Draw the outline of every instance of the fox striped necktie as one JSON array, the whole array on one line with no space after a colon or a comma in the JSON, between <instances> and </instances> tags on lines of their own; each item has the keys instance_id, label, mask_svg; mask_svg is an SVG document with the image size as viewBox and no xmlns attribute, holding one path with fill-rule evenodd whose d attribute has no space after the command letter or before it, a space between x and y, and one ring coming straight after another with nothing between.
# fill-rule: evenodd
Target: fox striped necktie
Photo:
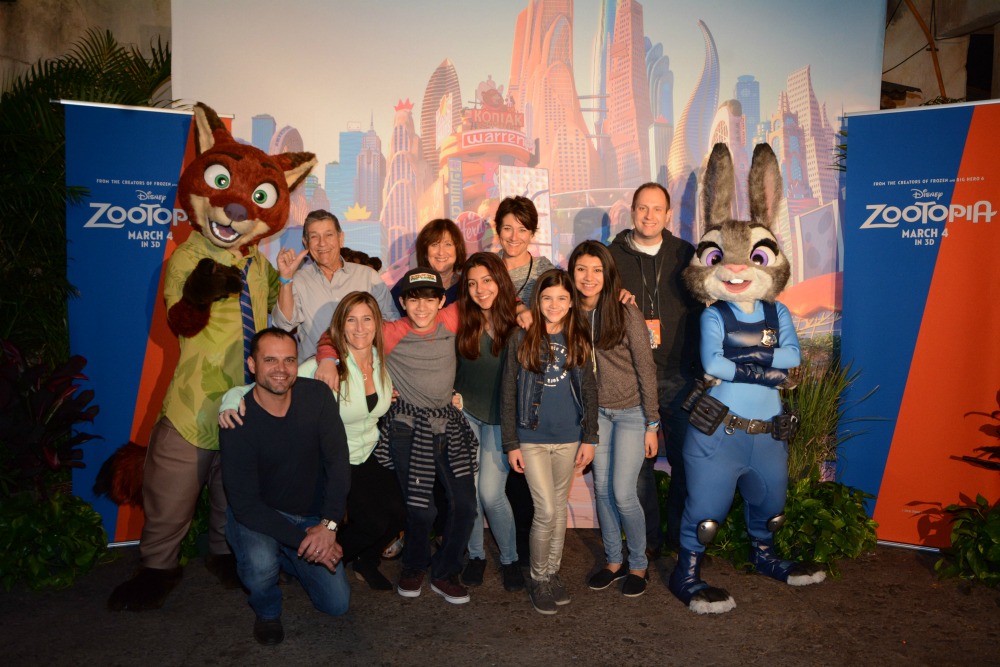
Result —
<instances>
[{"instance_id":1,"label":"fox striped necktie","mask_svg":"<svg viewBox=\"0 0 1000 667\"><path fill-rule=\"evenodd\" d=\"M243 281L240 296L240 304L242 325L244 356L244 379L246 384L252 383L253 379L248 367L247 360L250 355L251 343L256 332L247 277L253 258L249 256L242 274Z\"/></svg>"}]
</instances>

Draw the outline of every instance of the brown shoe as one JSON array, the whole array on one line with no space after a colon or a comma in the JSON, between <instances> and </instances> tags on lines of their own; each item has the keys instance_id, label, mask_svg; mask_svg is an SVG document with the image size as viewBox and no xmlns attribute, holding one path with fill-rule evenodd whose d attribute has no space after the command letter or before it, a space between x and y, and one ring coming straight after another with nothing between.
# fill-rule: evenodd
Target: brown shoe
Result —
<instances>
[{"instance_id":1,"label":"brown shoe","mask_svg":"<svg viewBox=\"0 0 1000 667\"><path fill-rule=\"evenodd\" d=\"M443 579L436 579L431 582L431 589L443 597L448 602L454 604L463 604L471 601L467 588L460 583L457 573Z\"/></svg>"},{"instance_id":2,"label":"brown shoe","mask_svg":"<svg viewBox=\"0 0 1000 667\"><path fill-rule=\"evenodd\" d=\"M410 598L414 598L420 596L425 573L421 570L404 568L400 576L397 587L397 593L401 596Z\"/></svg>"}]
</instances>

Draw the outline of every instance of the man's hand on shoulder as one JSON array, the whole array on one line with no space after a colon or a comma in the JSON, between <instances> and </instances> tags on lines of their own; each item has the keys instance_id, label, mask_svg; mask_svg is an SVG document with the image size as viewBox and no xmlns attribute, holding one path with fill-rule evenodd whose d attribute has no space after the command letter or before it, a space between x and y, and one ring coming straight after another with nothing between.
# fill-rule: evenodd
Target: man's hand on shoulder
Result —
<instances>
[{"instance_id":1,"label":"man's hand on shoulder","mask_svg":"<svg viewBox=\"0 0 1000 667\"><path fill-rule=\"evenodd\" d=\"M306 529L306 536L301 542L297 552L299 557L311 563L323 565L332 572L336 572L336 567L343 555L343 550L337 541L335 532L328 529L322 525L317 525Z\"/></svg>"}]
</instances>

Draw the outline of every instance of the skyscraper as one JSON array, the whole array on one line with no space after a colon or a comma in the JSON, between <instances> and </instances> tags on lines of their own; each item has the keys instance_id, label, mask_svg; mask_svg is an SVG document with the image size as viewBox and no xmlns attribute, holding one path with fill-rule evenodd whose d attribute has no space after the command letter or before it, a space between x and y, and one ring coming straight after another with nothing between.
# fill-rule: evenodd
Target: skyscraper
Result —
<instances>
[{"instance_id":1,"label":"skyscraper","mask_svg":"<svg viewBox=\"0 0 1000 667\"><path fill-rule=\"evenodd\" d=\"M527 8L519 14L515 32L509 90L519 111L525 114L526 134L538 144L537 167L549 169L551 191L555 193L589 189L593 181L597 159L596 150L587 137L589 133L580 108L574 77L572 56L573 11L572 0L531 0Z\"/></svg>"},{"instance_id":2,"label":"skyscraper","mask_svg":"<svg viewBox=\"0 0 1000 667\"><path fill-rule=\"evenodd\" d=\"M357 158L356 202L370 211L372 219L379 219L381 213L383 189L385 181L386 167L386 160L381 151L381 140L375 131L372 119L369 131L363 136L361 149Z\"/></svg>"},{"instance_id":3,"label":"skyscraper","mask_svg":"<svg viewBox=\"0 0 1000 667\"><path fill-rule=\"evenodd\" d=\"M355 186L357 174L357 158L360 152L362 141L365 135L361 130L359 122L352 122L348 124L348 130L339 133L339 165L333 170L327 169L328 178L325 184L327 195L330 201L331 212L339 218L345 217L346 212L357 200Z\"/></svg>"},{"instance_id":4,"label":"skyscraper","mask_svg":"<svg viewBox=\"0 0 1000 667\"><path fill-rule=\"evenodd\" d=\"M825 105L819 105L813 90L811 80L811 66L807 65L789 74L787 80L788 102L791 111L796 114L804 136L804 151L809 183L814 197L818 198L822 204L837 200L837 173L832 167L836 133L827 119Z\"/></svg>"},{"instance_id":5,"label":"skyscraper","mask_svg":"<svg viewBox=\"0 0 1000 667\"><path fill-rule=\"evenodd\" d=\"M760 85L753 75L741 75L737 79L734 89L734 98L740 102L745 120L746 148L748 155L752 155L754 145L753 140L760 122Z\"/></svg>"},{"instance_id":6,"label":"skyscraper","mask_svg":"<svg viewBox=\"0 0 1000 667\"><path fill-rule=\"evenodd\" d=\"M674 122L673 95L674 76L669 63L669 57L663 54L663 43L652 44L648 37L644 40L646 44L646 65L649 90L651 111L654 118L662 118L672 126Z\"/></svg>"},{"instance_id":7,"label":"skyscraper","mask_svg":"<svg viewBox=\"0 0 1000 667\"><path fill-rule=\"evenodd\" d=\"M784 251L788 256L793 267L792 284L796 279L804 264L798 231L791 228L792 222L800 214L814 209L818 203L808 181L808 174L803 150L804 144L804 134L796 114L791 110L787 93L783 90L779 95L778 108L767 124L762 123L761 127L770 127L766 138L777 158L781 171L785 192L784 203L779 212L774 231Z\"/></svg>"},{"instance_id":8,"label":"skyscraper","mask_svg":"<svg viewBox=\"0 0 1000 667\"><path fill-rule=\"evenodd\" d=\"M719 95L719 61L714 39L704 22L699 20L698 26L702 33L705 50L705 58L698 82L687 103L676 126L670 152L668 167L671 183L669 188L675 210L671 225L671 231L689 241L696 240L692 227L696 217L697 205L697 184L696 171L709 147L708 142L711 125L717 107Z\"/></svg>"},{"instance_id":9,"label":"skyscraper","mask_svg":"<svg viewBox=\"0 0 1000 667\"><path fill-rule=\"evenodd\" d=\"M655 119L649 128L648 135L650 163L649 167L652 180L666 187L670 181L667 168L669 153L673 135L673 126L661 116Z\"/></svg>"},{"instance_id":10,"label":"skyscraper","mask_svg":"<svg viewBox=\"0 0 1000 667\"><path fill-rule=\"evenodd\" d=\"M418 195L422 190L419 176L421 172L419 139L415 132L412 114L413 104L408 100L404 102L400 100L395 109L394 124L387 163L384 204L382 215L384 247L388 264L394 264L408 255L417 233L417 205Z\"/></svg>"},{"instance_id":11,"label":"skyscraper","mask_svg":"<svg viewBox=\"0 0 1000 667\"><path fill-rule=\"evenodd\" d=\"M592 79L591 86L594 102L594 106L597 110L593 124L596 150L600 159L604 160L610 149L608 139L604 132L604 126L607 110L607 82L609 49L613 36L617 0L602 0L599 15L599 24L595 34L593 46Z\"/></svg>"},{"instance_id":12,"label":"skyscraper","mask_svg":"<svg viewBox=\"0 0 1000 667\"><path fill-rule=\"evenodd\" d=\"M438 162L439 147L437 143L437 116L444 97L450 94L448 100L451 122L451 130L457 129L461 121L462 100L458 76L453 64L449 59L445 59L433 72L425 88L421 106L420 127L420 144L423 158L429 165L433 173L437 173L440 166Z\"/></svg>"},{"instance_id":13,"label":"skyscraper","mask_svg":"<svg viewBox=\"0 0 1000 667\"><path fill-rule=\"evenodd\" d=\"M608 75L608 105L606 129L615 151L619 187L634 188L649 180L649 154L647 136L652 120L646 66L642 6L634 0L619 0L616 12L615 29L610 51L610 65Z\"/></svg>"},{"instance_id":14,"label":"skyscraper","mask_svg":"<svg viewBox=\"0 0 1000 667\"><path fill-rule=\"evenodd\" d=\"M266 114L252 116L251 139L251 144L260 150L267 152L276 128L276 123L273 116Z\"/></svg>"}]
</instances>

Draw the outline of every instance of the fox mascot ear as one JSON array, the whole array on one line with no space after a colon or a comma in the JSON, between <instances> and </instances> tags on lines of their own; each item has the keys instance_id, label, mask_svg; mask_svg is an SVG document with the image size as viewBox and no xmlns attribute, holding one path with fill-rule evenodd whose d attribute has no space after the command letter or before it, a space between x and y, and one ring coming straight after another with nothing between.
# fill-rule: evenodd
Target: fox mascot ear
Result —
<instances>
[{"instance_id":1,"label":"fox mascot ear","mask_svg":"<svg viewBox=\"0 0 1000 667\"><path fill-rule=\"evenodd\" d=\"M196 157L183 172L179 184L179 201L188 215L191 225L216 246L227 249L238 249L245 254L248 248L261 240L282 230L287 223L290 207L290 194L305 178L317 161L313 153L297 152L268 155L255 147L237 142L211 108L199 101L194 108Z\"/></svg>"},{"instance_id":2,"label":"fox mascot ear","mask_svg":"<svg viewBox=\"0 0 1000 667\"><path fill-rule=\"evenodd\" d=\"M707 304L718 300L736 303L746 312L752 312L755 300L774 301L784 288L790 275L790 264L778 245L773 229L782 195L782 180L778 163L769 144L758 144L755 149L748 179L749 185L750 221L733 219L732 210L735 187L732 157L726 144L718 143L713 147L703 180L702 201L706 230L689 265L682 274L685 284L697 299Z\"/></svg>"}]
</instances>

